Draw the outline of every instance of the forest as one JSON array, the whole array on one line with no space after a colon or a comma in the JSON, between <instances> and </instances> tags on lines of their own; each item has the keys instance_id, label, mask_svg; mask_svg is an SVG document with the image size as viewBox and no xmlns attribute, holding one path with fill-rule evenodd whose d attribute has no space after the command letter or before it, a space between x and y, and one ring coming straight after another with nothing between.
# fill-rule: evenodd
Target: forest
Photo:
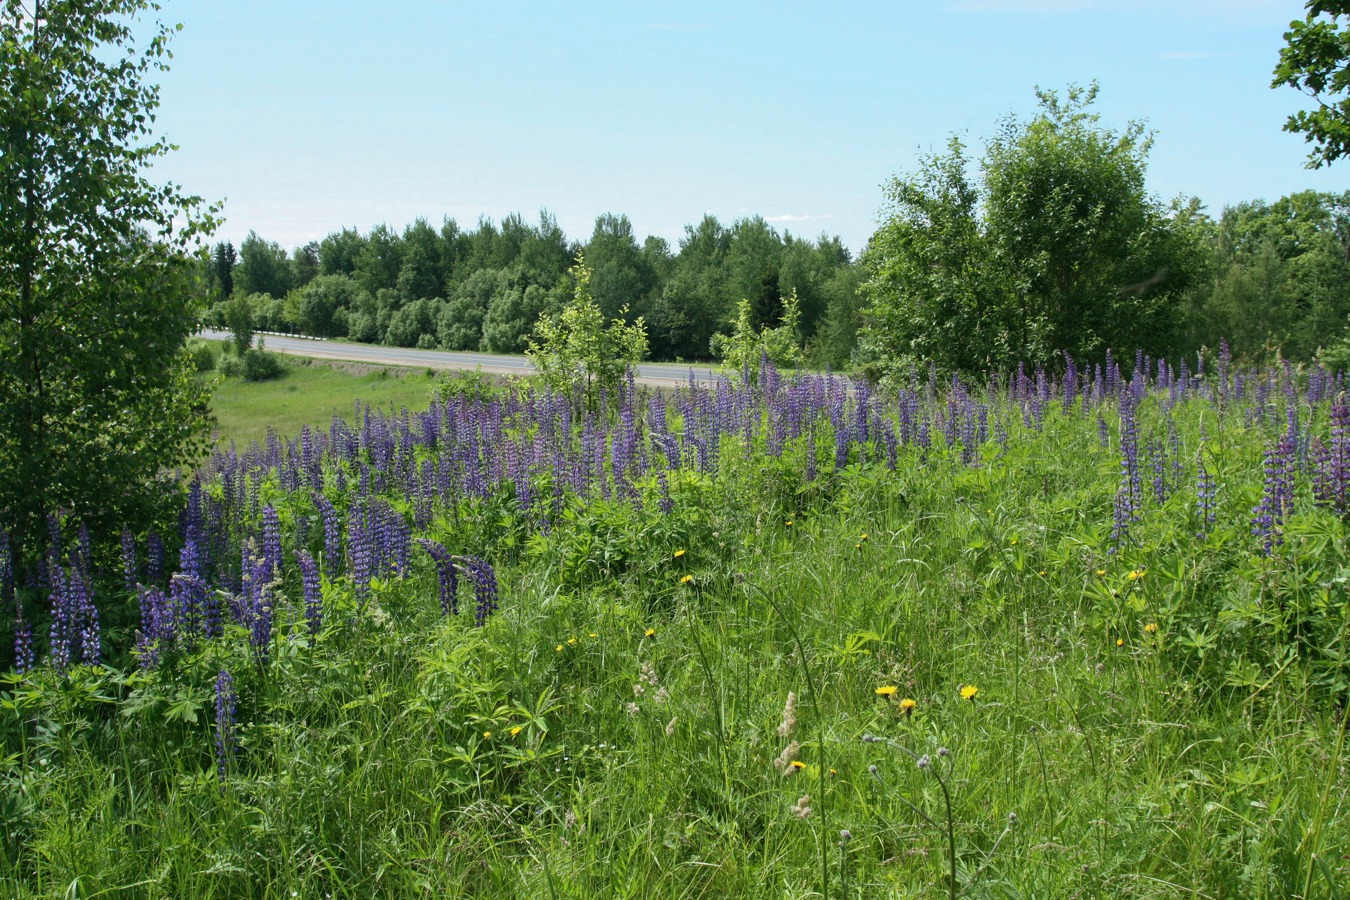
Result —
<instances>
[{"instance_id":1,"label":"forest","mask_svg":"<svg viewBox=\"0 0 1350 900\"><path fill-rule=\"evenodd\" d=\"M605 315L645 319L652 361L712 360L711 337L730 326L740 299L750 300L756 328L776 327L793 291L801 304L800 342L811 366L847 370L866 359L857 352L865 302L858 289L867 278L867 251L855 256L835 235L807 239L779 231L758 215L726 224L711 215L686 228L677 248L654 236L639 242L627 215L603 214L584 243L567 237L546 211L533 226L518 213L466 229L448 217L438 228L420 219L400 229L380 224L364 234L347 228L290 251L252 232L242 243L216 242L198 280L209 301L208 323L225 327L231 304L246 305L256 328L398 346L501 353L522 353L539 315L559 309L570 292L566 274L579 253L593 271L592 293ZM1254 200L1226 208L1214 216L1193 210L1183 223L1191 249L1183 271L1168 272L1187 286L1168 300L1169 332L1147 348L1156 356L1179 358L1226 340L1238 358L1311 360L1343 347L1350 308L1350 194L1306 191L1272 201ZM1124 334L1118 347L1148 346L1150 334Z\"/></svg>"}]
</instances>

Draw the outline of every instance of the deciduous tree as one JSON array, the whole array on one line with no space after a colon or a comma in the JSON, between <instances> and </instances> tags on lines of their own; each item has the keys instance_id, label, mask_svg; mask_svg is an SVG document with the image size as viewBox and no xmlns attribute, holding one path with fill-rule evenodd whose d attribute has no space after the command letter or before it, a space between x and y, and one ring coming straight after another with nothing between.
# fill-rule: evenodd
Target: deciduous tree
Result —
<instances>
[{"instance_id":1,"label":"deciduous tree","mask_svg":"<svg viewBox=\"0 0 1350 900\"><path fill-rule=\"evenodd\" d=\"M1350 153L1350 3L1345 0L1309 0L1305 19L1291 22L1289 31L1285 33L1286 46L1282 48L1272 87L1291 86L1310 96L1317 104L1317 109L1297 111L1286 120L1285 131L1304 134L1306 140L1314 145L1308 163L1311 168L1320 168Z\"/></svg>"},{"instance_id":2,"label":"deciduous tree","mask_svg":"<svg viewBox=\"0 0 1350 900\"><path fill-rule=\"evenodd\" d=\"M186 287L190 254L213 226L212 209L174 185L151 182L145 169L172 148L151 130L160 95L153 78L166 65L171 27L158 23L141 42L135 20L153 5L145 0L51 0L42 4L4 0L0 8L0 325L0 523L29 562L41 558L47 515L65 510L104 534L145 520L169 495L156 481L166 468L188 461L200 449L205 423L203 391L191 372L184 341L195 328L198 312Z\"/></svg>"}]
</instances>

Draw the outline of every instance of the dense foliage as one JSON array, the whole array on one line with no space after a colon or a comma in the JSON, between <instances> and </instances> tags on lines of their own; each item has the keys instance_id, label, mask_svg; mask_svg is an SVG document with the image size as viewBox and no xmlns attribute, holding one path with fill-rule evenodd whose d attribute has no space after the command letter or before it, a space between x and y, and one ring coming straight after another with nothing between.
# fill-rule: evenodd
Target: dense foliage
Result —
<instances>
[{"instance_id":1,"label":"dense foliage","mask_svg":"<svg viewBox=\"0 0 1350 900\"><path fill-rule=\"evenodd\" d=\"M183 258L212 222L198 199L148 180L144 170L171 148L150 132L159 92L149 79L165 65L170 28L160 25L137 47L131 23L149 4L140 0L54 0L29 7L17 0L0 5L0 231L0 517L24 565L40 563L49 514L73 511L87 527L105 534L127 522L145 522L172 495L158 479L162 469L194 458L205 426L205 398L183 346L200 315L189 289L191 270Z\"/></svg>"},{"instance_id":2,"label":"dense foliage","mask_svg":"<svg viewBox=\"0 0 1350 900\"><path fill-rule=\"evenodd\" d=\"M4 592L50 600L44 619L18 636L18 665L0 701L0 875L24 894L136 890L177 895L716 896L982 894L1017 896L1325 896L1346 876L1345 729L1350 416L1342 381L1319 369L1241 369L1226 354L1176 369L1139 358L1129 379L1114 361L1056 376L1040 371L982 386L918 375L890 394L841 379L775 373L661 394L625 386L609 407L578 416L576 398L532 388L447 390L425 411L384 415L362 407L353 423L217 454L194 483L174 533L128 534L118 554L91 549L70 519L52 536L50 588L5 570ZM109 628L107 612L138 607L138 628Z\"/></svg>"},{"instance_id":3,"label":"dense foliage","mask_svg":"<svg viewBox=\"0 0 1350 900\"><path fill-rule=\"evenodd\" d=\"M867 319L863 337L871 356L889 368L933 360L946 372L1008 371L1020 361L1050 365L1065 351L1080 359L1100 361L1107 349L1139 348L1159 356L1184 350L1179 339L1180 297L1196 276L1201 260L1193 248L1193 209L1168 209L1147 194L1143 177L1150 140L1139 123L1118 132L1106 129L1088 109L1097 94L1095 87L1069 90L1063 99L1053 92L1038 91L1042 113L1026 124L1010 118L985 146L978 183L972 179L963 145L954 137L946 154L927 157L916 174L894 178L887 190L889 213L865 252Z\"/></svg>"},{"instance_id":4,"label":"dense foliage","mask_svg":"<svg viewBox=\"0 0 1350 900\"><path fill-rule=\"evenodd\" d=\"M1304 134L1306 140L1314 146L1309 157L1309 167L1320 168L1350 153L1350 4L1344 0L1308 0L1306 18L1291 22L1274 76L1272 87L1291 86L1308 95L1318 104L1315 109L1296 112L1288 118L1284 130Z\"/></svg>"},{"instance_id":5,"label":"dense foliage","mask_svg":"<svg viewBox=\"0 0 1350 900\"><path fill-rule=\"evenodd\" d=\"M677 252L655 237L639 243L626 216L601 215L587 243L570 242L546 212L533 227L517 215L464 232L450 219L437 231L421 219L399 232L381 225L366 235L348 229L290 253L251 234L238 255L229 243L218 244L201 278L214 304L207 320L224 328L246 315L258 328L415 347L523 353L543 316L557 316L573 293L567 271L583 253L593 273L590 291L604 318L643 319L653 360L722 358L738 369L745 357L767 352L775 362L861 370L874 376L932 362L945 372L1008 372L1023 360L1062 369L1064 351L1086 361L1137 348L1176 360L1227 340L1236 358L1310 360L1337 347L1350 348L1350 194L1300 192L1278 200L1241 203L1211 216L1194 199L1164 204L1146 191L1145 169L1151 137L1138 122L1113 130L1091 113L1096 87L1039 93L1042 113L1028 121L1006 119L973 160L958 139L889 184L886 218L857 263L836 237L804 241L751 217L725 227L710 215L687 230Z\"/></svg>"}]
</instances>

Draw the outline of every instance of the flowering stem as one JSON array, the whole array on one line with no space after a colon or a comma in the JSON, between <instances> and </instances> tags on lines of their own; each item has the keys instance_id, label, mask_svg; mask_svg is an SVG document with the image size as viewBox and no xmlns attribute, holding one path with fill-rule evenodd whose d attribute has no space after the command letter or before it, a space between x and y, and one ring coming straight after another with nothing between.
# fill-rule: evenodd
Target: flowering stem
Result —
<instances>
[{"instance_id":1,"label":"flowering stem","mask_svg":"<svg viewBox=\"0 0 1350 900\"><path fill-rule=\"evenodd\" d=\"M774 599L754 582L746 582L765 598L788 629L798 652L803 672L809 689L817 736L818 791L821 820L819 832L820 855L822 875L822 892L828 899L829 889L827 837L828 825L826 783L827 764L823 728L823 720L820 713L818 693L800 637L792 621L787 617Z\"/></svg>"}]
</instances>

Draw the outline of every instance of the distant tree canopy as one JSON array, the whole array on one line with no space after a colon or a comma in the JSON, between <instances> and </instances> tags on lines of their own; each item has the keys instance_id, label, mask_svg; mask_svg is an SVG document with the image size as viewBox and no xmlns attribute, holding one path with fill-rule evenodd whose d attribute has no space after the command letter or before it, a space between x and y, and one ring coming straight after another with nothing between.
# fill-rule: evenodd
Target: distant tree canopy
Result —
<instances>
[{"instance_id":1,"label":"distant tree canopy","mask_svg":"<svg viewBox=\"0 0 1350 900\"><path fill-rule=\"evenodd\" d=\"M1225 210L1217 221L1204 220L1200 228L1208 265L1206 275L1188 296L1188 345L1215 347L1225 339L1235 355L1254 358L1274 352L1295 360L1308 359L1345 336L1350 309L1350 191L1336 194L1305 191L1268 204L1262 201L1246 202Z\"/></svg>"},{"instance_id":2,"label":"distant tree canopy","mask_svg":"<svg viewBox=\"0 0 1350 900\"><path fill-rule=\"evenodd\" d=\"M646 320L652 359L712 360L711 337L735 325L739 301L749 301L757 329L778 326L788 296L799 300L801 351L819 365L848 366L853 349L857 318L856 265L838 237L823 235L815 242L780 233L760 217L740 219L727 228L712 215L689 227L676 250L659 237L639 242L627 215L603 213L585 245L569 241L552 215L543 211L533 226L516 213L497 223L483 218L469 231L448 218L438 230L420 218L400 231L381 224L366 234L347 228L291 252L251 232L237 250L227 242L216 245L202 274L211 308L207 320L223 327L227 311L237 319L242 311L225 303L232 297L245 296L255 327L407 346L522 353L542 316L559 313L573 297L575 283L569 272L584 252L589 274L588 291L604 317Z\"/></svg>"},{"instance_id":3,"label":"distant tree canopy","mask_svg":"<svg viewBox=\"0 0 1350 900\"><path fill-rule=\"evenodd\" d=\"M1345 0L1309 0L1305 19L1291 22L1274 76L1272 87L1291 86L1310 96L1318 104L1315 109L1296 112L1288 118L1284 130L1302 134L1314 147L1309 156L1309 167L1320 168L1350 153L1350 3Z\"/></svg>"},{"instance_id":4,"label":"distant tree canopy","mask_svg":"<svg viewBox=\"0 0 1350 900\"><path fill-rule=\"evenodd\" d=\"M1065 350L1081 360L1099 358L1109 349L1127 353L1139 348L1160 357L1183 349L1180 300L1203 265L1194 228L1195 206L1165 206L1147 193L1143 179L1150 140L1142 125L1134 122L1119 132L1104 127L1089 109L1098 90L1072 87L1063 98L1051 91L1037 91L1041 113L1027 123L1008 118L985 147L976 181L962 143L953 137L946 153L926 156L917 172L894 178L887 189L888 215L864 254L866 308L862 337L869 355L884 366L920 360L957 372L1006 371L1021 362L1054 365Z\"/></svg>"},{"instance_id":5,"label":"distant tree canopy","mask_svg":"<svg viewBox=\"0 0 1350 900\"><path fill-rule=\"evenodd\" d=\"M568 273L584 253L588 294L603 318L645 323L650 360L709 360L769 338L776 358L813 366L884 371L920 361L958 372L1008 371L1021 362L1059 366L1065 351L1088 363L1110 350L1130 360L1136 351L1175 358L1227 340L1235 355L1309 359L1334 343L1350 352L1350 194L1299 193L1271 202L1251 201L1208 217L1196 201L1164 203L1147 191L1145 176L1151 137L1142 123L1107 128L1092 110L1097 86L1063 92L1038 91L1039 112L1029 120L1005 119L974 158L958 138L888 184L883 221L858 261L835 235L803 240L754 215L725 224L710 214L688 226L675 246L655 236L641 241L627 215L599 215L585 243L570 240L546 210L532 223L517 213L464 228L451 218L435 227L421 218L401 229L380 224L364 234L349 227L290 251L252 232L239 246L216 244L198 279L211 306L207 321L224 328L227 315L263 331L279 330L397 345L462 351L523 352L545 317L559 315L575 298L576 279Z\"/></svg>"}]
</instances>

